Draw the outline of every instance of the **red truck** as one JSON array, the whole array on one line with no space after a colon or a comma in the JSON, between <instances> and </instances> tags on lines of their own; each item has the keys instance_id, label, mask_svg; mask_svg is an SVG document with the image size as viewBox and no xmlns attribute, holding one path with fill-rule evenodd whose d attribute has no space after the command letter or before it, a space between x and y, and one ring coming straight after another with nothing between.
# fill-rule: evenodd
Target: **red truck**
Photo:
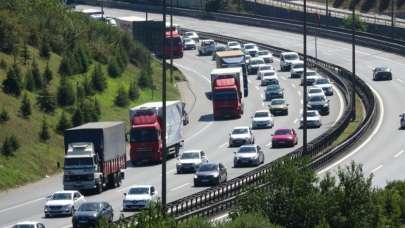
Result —
<instances>
[{"instance_id":1,"label":"red truck","mask_svg":"<svg viewBox=\"0 0 405 228\"><path fill-rule=\"evenodd\" d=\"M163 159L163 152L161 136L162 126L162 102L149 102L130 109L130 120L131 124L130 141L130 160L134 163L159 162ZM166 142L168 155L177 156L181 147L183 142L182 137L182 126L188 123L186 113L184 110L185 104L180 101L167 101L166 108Z\"/></svg>"},{"instance_id":2,"label":"red truck","mask_svg":"<svg viewBox=\"0 0 405 228\"><path fill-rule=\"evenodd\" d=\"M244 108L243 97L247 94L242 94L243 82L244 82L243 78L242 68L238 67L234 67L230 68L224 68L214 69L211 73L211 82L212 92L211 94L213 106L213 115L215 120L225 117L235 117L240 118L243 113L243 106Z\"/></svg>"},{"instance_id":3,"label":"red truck","mask_svg":"<svg viewBox=\"0 0 405 228\"><path fill-rule=\"evenodd\" d=\"M170 58L171 52L172 52L173 57L182 58L183 56L183 46L181 37L177 31L166 31L166 39L165 54L167 58Z\"/></svg>"}]
</instances>

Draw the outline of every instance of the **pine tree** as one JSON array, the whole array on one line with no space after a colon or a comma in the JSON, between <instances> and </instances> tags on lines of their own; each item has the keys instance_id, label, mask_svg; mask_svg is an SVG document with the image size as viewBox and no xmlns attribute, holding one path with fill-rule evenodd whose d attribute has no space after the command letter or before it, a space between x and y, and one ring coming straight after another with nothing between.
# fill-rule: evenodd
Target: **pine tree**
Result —
<instances>
[{"instance_id":1,"label":"pine tree","mask_svg":"<svg viewBox=\"0 0 405 228\"><path fill-rule=\"evenodd\" d=\"M31 70L27 70L25 78L25 89L32 92L33 91L35 90L35 82L33 77L32 72Z\"/></svg>"},{"instance_id":2,"label":"pine tree","mask_svg":"<svg viewBox=\"0 0 405 228\"><path fill-rule=\"evenodd\" d=\"M51 136L49 130L48 124L45 116L44 115L42 122L42 124L41 129L39 133L39 137L41 141L45 141L49 140Z\"/></svg>"},{"instance_id":3,"label":"pine tree","mask_svg":"<svg viewBox=\"0 0 405 228\"><path fill-rule=\"evenodd\" d=\"M22 91L22 86L23 88L21 77L21 73L20 69L17 65L13 65L13 67L9 69L8 73L7 71L7 76L5 80L3 82L3 91L8 94L10 94L16 96L20 96L20 95Z\"/></svg>"},{"instance_id":4,"label":"pine tree","mask_svg":"<svg viewBox=\"0 0 405 228\"><path fill-rule=\"evenodd\" d=\"M102 70L101 65L97 64L93 72L92 79L91 78L92 88L94 89L101 92L105 90L107 87L107 81Z\"/></svg>"},{"instance_id":5,"label":"pine tree","mask_svg":"<svg viewBox=\"0 0 405 228\"><path fill-rule=\"evenodd\" d=\"M129 105L129 101L128 94L124 86L121 86L118 90L117 94L115 98L115 105L119 106L120 107L125 107Z\"/></svg>"},{"instance_id":6,"label":"pine tree","mask_svg":"<svg viewBox=\"0 0 405 228\"><path fill-rule=\"evenodd\" d=\"M65 130L71 127L72 125L70 121L67 117L65 113L65 111L63 111L58 122L56 129L58 133L63 134L64 130Z\"/></svg>"},{"instance_id":7,"label":"pine tree","mask_svg":"<svg viewBox=\"0 0 405 228\"><path fill-rule=\"evenodd\" d=\"M94 89L93 91L92 81L89 80L86 74L84 81L83 80L83 85L82 87L84 91L84 95L87 96L89 96L94 95Z\"/></svg>"},{"instance_id":8,"label":"pine tree","mask_svg":"<svg viewBox=\"0 0 405 228\"><path fill-rule=\"evenodd\" d=\"M54 95L50 93L47 87L45 86L40 92L37 97L37 104L42 111L46 113L53 113L56 107L56 100Z\"/></svg>"},{"instance_id":9,"label":"pine tree","mask_svg":"<svg viewBox=\"0 0 405 228\"><path fill-rule=\"evenodd\" d=\"M8 157L12 155L13 151L12 146L10 142L8 137L6 137L4 141L1 149L2 149L1 151L4 156Z\"/></svg>"},{"instance_id":10,"label":"pine tree","mask_svg":"<svg viewBox=\"0 0 405 228\"><path fill-rule=\"evenodd\" d=\"M116 58L112 57L114 58L111 58L108 64L108 73L110 77L114 78L118 77L122 74L122 70L118 64Z\"/></svg>"},{"instance_id":11,"label":"pine tree","mask_svg":"<svg viewBox=\"0 0 405 228\"><path fill-rule=\"evenodd\" d=\"M53 73L49 67L49 62L48 62L45 69L43 76L44 83L49 84L50 82L53 78Z\"/></svg>"},{"instance_id":12,"label":"pine tree","mask_svg":"<svg viewBox=\"0 0 405 228\"><path fill-rule=\"evenodd\" d=\"M85 99L83 98L87 95L86 94L85 90L82 84L77 82L76 91L76 95L77 101L79 101L83 99Z\"/></svg>"},{"instance_id":13,"label":"pine tree","mask_svg":"<svg viewBox=\"0 0 405 228\"><path fill-rule=\"evenodd\" d=\"M51 52L51 48L49 44L48 39L44 37L41 42L40 51L40 56L44 58L49 59L51 53L49 52Z\"/></svg>"},{"instance_id":14,"label":"pine tree","mask_svg":"<svg viewBox=\"0 0 405 228\"><path fill-rule=\"evenodd\" d=\"M28 61L31 59L31 55L30 51L26 42L25 41L21 50L20 56L24 65L27 65Z\"/></svg>"},{"instance_id":15,"label":"pine tree","mask_svg":"<svg viewBox=\"0 0 405 228\"><path fill-rule=\"evenodd\" d=\"M1 59L0 62L0 69L6 70L8 66L7 62L3 59Z\"/></svg>"},{"instance_id":16,"label":"pine tree","mask_svg":"<svg viewBox=\"0 0 405 228\"><path fill-rule=\"evenodd\" d=\"M84 45L79 45L79 47L74 51L76 52L75 55L76 56L75 60L78 61L78 65L80 65L80 72L76 72L79 73L83 73L87 72L91 63L91 61L88 53L86 47L85 49Z\"/></svg>"},{"instance_id":17,"label":"pine tree","mask_svg":"<svg viewBox=\"0 0 405 228\"><path fill-rule=\"evenodd\" d=\"M94 103L95 102L88 98L87 98L83 100L80 105L80 109L83 115L83 123L92 122L98 121L99 117Z\"/></svg>"},{"instance_id":18,"label":"pine tree","mask_svg":"<svg viewBox=\"0 0 405 228\"><path fill-rule=\"evenodd\" d=\"M7 122L10 118L10 117L6 109L5 110L4 106L0 114L0 123L2 123Z\"/></svg>"},{"instance_id":19,"label":"pine tree","mask_svg":"<svg viewBox=\"0 0 405 228\"><path fill-rule=\"evenodd\" d=\"M130 86L128 92L128 96L130 100L135 100L139 97L140 93L139 88L136 82L134 81L133 80L130 84Z\"/></svg>"},{"instance_id":20,"label":"pine tree","mask_svg":"<svg viewBox=\"0 0 405 228\"><path fill-rule=\"evenodd\" d=\"M98 98L94 98L94 109L98 117L102 116L101 115L101 107L97 99Z\"/></svg>"},{"instance_id":21,"label":"pine tree","mask_svg":"<svg viewBox=\"0 0 405 228\"><path fill-rule=\"evenodd\" d=\"M60 76L62 77L60 83L57 93L57 101L60 106L66 106L73 105L75 100L75 96L73 87L70 82L66 79L66 76Z\"/></svg>"},{"instance_id":22,"label":"pine tree","mask_svg":"<svg viewBox=\"0 0 405 228\"><path fill-rule=\"evenodd\" d=\"M24 94L20 108L20 110L19 111L22 116L22 117L27 118L31 115L32 112L31 107L31 103L27 95L28 94Z\"/></svg>"},{"instance_id":23,"label":"pine tree","mask_svg":"<svg viewBox=\"0 0 405 228\"><path fill-rule=\"evenodd\" d=\"M43 86L43 82L39 68L39 67L35 59L34 58L32 65L32 69L31 67L33 77L35 84L35 88L37 89L41 89Z\"/></svg>"},{"instance_id":24,"label":"pine tree","mask_svg":"<svg viewBox=\"0 0 405 228\"><path fill-rule=\"evenodd\" d=\"M143 69L142 69L139 76L138 81L138 85L142 88L151 88L153 83L153 79L150 74L148 74L147 70Z\"/></svg>"},{"instance_id":25,"label":"pine tree","mask_svg":"<svg viewBox=\"0 0 405 228\"><path fill-rule=\"evenodd\" d=\"M72 120L71 120L73 127L78 126L84 123L83 116L83 114L79 105L78 105L75 110L72 116Z\"/></svg>"},{"instance_id":26,"label":"pine tree","mask_svg":"<svg viewBox=\"0 0 405 228\"><path fill-rule=\"evenodd\" d=\"M8 140L12 150L15 151L19 149L20 145L15 135L11 135Z\"/></svg>"},{"instance_id":27,"label":"pine tree","mask_svg":"<svg viewBox=\"0 0 405 228\"><path fill-rule=\"evenodd\" d=\"M72 75L76 72L75 67L76 69L76 62L73 60L74 58L70 50L66 50L63 55L62 59L59 66L59 72L61 75L68 76Z\"/></svg>"}]
</instances>

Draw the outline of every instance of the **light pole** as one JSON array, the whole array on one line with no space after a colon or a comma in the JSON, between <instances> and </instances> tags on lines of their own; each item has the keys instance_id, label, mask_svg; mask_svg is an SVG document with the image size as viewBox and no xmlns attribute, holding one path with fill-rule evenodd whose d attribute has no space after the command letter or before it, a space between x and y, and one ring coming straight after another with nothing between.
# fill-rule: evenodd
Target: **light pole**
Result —
<instances>
[{"instance_id":1,"label":"light pole","mask_svg":"<svg viewBox=\"0 0 405 228\"><path fill-rule=\"evenodd\" d=\"M395 8L396 2L395 0L391 0L391 38L394 39L395 37Z\"/></svg>"},{"instance_id":2,"label":"light pole","mask_svg":"<svg viewBox=\"0 0 405 228\"><path fill-rule=\"evenodd\" d=\"M162 142L162 194L162 205L163 213L166 213L166 201L167 203L166 194L166 161L167 157L166 142L166 57L165 53L166 43L166 0L163 0L163 11L162 9L163 15L163 21L162 42L163 40L162 47L162 102L162 123L163 121L162 128L161 136Z\"/></svg>"},{"instance_id":3,"label":"light pole","mask_svg":"<svg viewBox=\"0 0 405 228\"><path fill-rule=\"evenodd\" d=\"M316 14L317 26L318 24L315 34L315 59L317 63L318 61L318 51L317 47L318 35L320 28L320 15L318 14Z\"/></svg>"},{"instance_id":4,"label":"light pole","mask_svg":"<svg viewBox=\"0 0 405 228\"><path fill-rule=\"evenodd\" d=\"M352 121L354 121L356 117L356 110L355 89L355 84L356 66L355 61L356 63L355 48L355 44L356 38L355 40L356 28L355 10L355 6L353 3L352 14L352 83L351 81L352 87Z\"/></svg>"},{"instance_id":5,"label":"light pole","mask_svg":"<svg viewBox=\"0 0 405 228\"><path fill-rule=\"evenodd\" d=\"M170 79L172 83L173 81L173 5L172 1L174 0L170 0Z\"/></svg>"},{"instance_id":6,"label":"light pole","mask_svg":"<svg viewBox=\"0 0 405 228\"><path fill-rule=\"evenodd\" d=\"M328 24L329 12L329 0L326 0L326 11L325 12L326 16L325 14L326 18L326 25L328 28Z\"/></svg>"},{"instance_id":7,"label":"light pole","mask_svg":"<svg viewBox=\"0 0 405 228\"><path fill-rule=\"evenodd\" d=\"M306 0L304 0L303 6L304 8L304 23L303 27L304 31L303 41L304 57L304 63L303 82L304 80L303 87L303 154L306 155L308 151L307 144L307 13Z\"/></svg>"}]
</instances>

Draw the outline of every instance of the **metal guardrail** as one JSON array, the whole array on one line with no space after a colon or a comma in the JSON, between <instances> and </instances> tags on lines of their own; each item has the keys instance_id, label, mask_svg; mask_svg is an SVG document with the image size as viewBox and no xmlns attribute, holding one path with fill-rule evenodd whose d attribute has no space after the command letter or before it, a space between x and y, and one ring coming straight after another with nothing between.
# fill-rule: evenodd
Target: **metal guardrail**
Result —
<instances>
[{"instance_id":1,"label":"metal guardrail","mask_svg":"<svg viewBox=\"0 0 405 228\"><path fill-rule=\"evenodd\" d=\"M230 209L236 205L238 198L246 187L253 187L260 188L266 186L263 177L272 170L274 164L284 159L298 159L308 155L311 161L310 166L315 169L319 167L343 152L361 138L373 124L376 118L376 113L377 107L375 101L374 95L370 89L360 78L356 78L358 93L366 109L366 117L352 135L345 141L335 148L329 148L332 144L340 135L350 123L352 108L351 98L352 90L350 84L351 73L347 70L341 67L308 56L308 62L311 67L315 67L331 78L344 94L345 110L340 120L326 132L312 141L308 145L308 154L304 155L301 147L274 161L228 181L219 185L185 197L181 199L171 202L167 206L167 213L175 217L177 221L185 220L197 216L211 216ZM245 43L250 41L208 33L198 32L201 38L209 38L221 42L225 42L234 40ZM281 52L288 51L288 50L264 44L258 43L259 47L271 50L275 56L279 56ZM135 218L126 218L120 221L125 222Z\"/></svg>"}]
</instances>

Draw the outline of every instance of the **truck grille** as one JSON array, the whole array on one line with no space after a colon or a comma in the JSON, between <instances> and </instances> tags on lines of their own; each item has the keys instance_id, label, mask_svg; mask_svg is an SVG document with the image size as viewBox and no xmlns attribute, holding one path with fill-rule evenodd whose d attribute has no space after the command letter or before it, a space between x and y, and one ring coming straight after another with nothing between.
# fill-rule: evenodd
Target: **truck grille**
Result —
<instances>
[{"instance_id":1,"label":"truck grille","mask_svg":"<svg viewBox=\"0 0 405 228\"><path fill-rule=\"evenodd\" d=\"M64 181L82 181L93 180L93 174L87 174L83 175L64 175Z\"/></svg>"}]
</instances>

